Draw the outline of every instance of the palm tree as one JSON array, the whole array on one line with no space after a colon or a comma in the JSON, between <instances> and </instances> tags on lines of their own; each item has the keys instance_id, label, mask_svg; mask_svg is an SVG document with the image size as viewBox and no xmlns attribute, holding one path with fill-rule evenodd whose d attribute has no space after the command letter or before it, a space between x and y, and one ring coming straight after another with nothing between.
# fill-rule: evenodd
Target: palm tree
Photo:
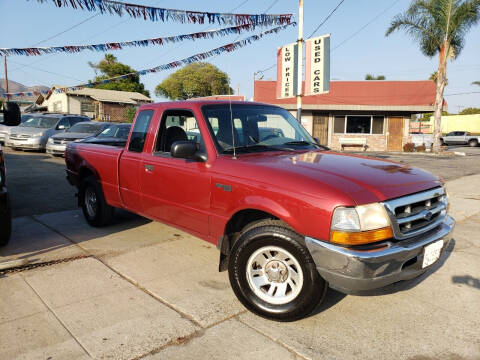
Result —
<instances>
[{"instance_id":1,"label":"palm tree","mask_svg":"<svg viewBox=\"0 0 480 360\"><path fill-rule=\"evenodd\" d=\"M418 42L421 50L427 57L439 56L438 74L436 78L436 94L434 110L434 143L433 148L436 153L440 150L441 122L441 117L443 105L443 96L446 83L446 77L447 61L455 59L460 53L464 46L465 36L469 29L480 20L480 0L413 0L406 12L398 15L394 18L386 33L386 37L400 29L405 30L408 35Z\"/></svg>"}]
</instances>

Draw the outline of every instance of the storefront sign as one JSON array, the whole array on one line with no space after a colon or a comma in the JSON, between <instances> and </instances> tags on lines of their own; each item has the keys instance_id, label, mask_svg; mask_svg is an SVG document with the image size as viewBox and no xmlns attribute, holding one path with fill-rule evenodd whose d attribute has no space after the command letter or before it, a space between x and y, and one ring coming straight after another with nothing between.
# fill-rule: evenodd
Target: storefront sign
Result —
<instances>
[{"instance_id":1,"label":"storefront sign","mask_svg":"<svg viewBox=\"0 0 480 360\"><path fill-rule=\"evenodd\" d=\"M330 34L318 37L309 39L305 41L306 46L306 66L305 73L306 77L305 84L305 95L316 95L329 92L330 88Z\"/></svg>"},{"instance_id":2,"label":"storefront sign","mask_svg":"<svg viewBox=\"0 0 480 360\"><path fill-rule=\"evenodd\" d=\"M296 43L289 44L277 49L277 98L284 98L295 97L297 94L298 80L297 82L298 75L297 50L298 48Z\"/></svg>"}]
</instances>

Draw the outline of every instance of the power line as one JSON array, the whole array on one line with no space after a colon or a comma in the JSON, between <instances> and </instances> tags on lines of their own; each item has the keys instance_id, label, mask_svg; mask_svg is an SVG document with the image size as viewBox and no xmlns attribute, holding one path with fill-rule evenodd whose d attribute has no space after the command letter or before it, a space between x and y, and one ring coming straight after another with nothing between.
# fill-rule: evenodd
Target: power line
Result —
<instances>
[{"instance_id":1,"label":"power line","mask_svg":"<svg viewBox=\"0 0 480 360\"><path fill-rule=\"evenodd\" d=\"M474 91L470 92L456 93L450 94L446 94L443 96L453 96L462 95L475 94L480 93L480 91Z\"/></svg>"},{"instance_id":2,"label":"power line","mask_svg":"<svg viewBox=\"0 0 480 360\"><path fill-rule=\"evenodd\" d=\"M339 44L332 49L332 52L336 49L344 44L350 40L376 20L385 13L397 4L400 0L395 0L391 5L386 8L355 32L344 40Z\"/></svg>"},{"instance_id":3,"label":"power line","mask_svg":"<svg viewBox=\"0 0 480 360\"><path fill-rule=\"evenodd\" d=\"M57 37L77 27L90 20L99 15L100 14L94 14L86 19L64 30L56 34L51 36L48 38L38 42L32 45L31 47L34 47L40 44Z\"/></svg>"},{"instance_id":4,"label":"power line","mask_svg":"<svg viewBox=\"0 0 480 360\"><path fill-rule=\"evenodd\" d=\"M28 67L38 71L40 71L67 78L69 78L73 79L77 81L82 81L80 79L66 75L53 72L39 68L31 66L32 65L25 64L10 60L10 62L20 65L22 65L22 67L17 68L17 70L21 70L24 67Z\"/></svg>"},{"instance_id":5,"label":"power line","mask_svg":"<svg viewBox=\"0 0 480 360\"><path fill-rule=\"evenodd\" d=\"M267 13L271 8L277 4L279 0L274 0L271 5L264 10L263 13Z\"/></svg>"},{"instance_id":6,"label":"power line","mask_svg":"<svg viewBox=\"0 0 480 360\"><path fill-rule=\"evenodd\" d=\"M337 5L330 13L315 29L310 35L310 36L307 37L310 38L318 31L321 26L325 24L325 23L335 12L342 4L345 0L341 0Z\"/></svg>"}]
</instances>

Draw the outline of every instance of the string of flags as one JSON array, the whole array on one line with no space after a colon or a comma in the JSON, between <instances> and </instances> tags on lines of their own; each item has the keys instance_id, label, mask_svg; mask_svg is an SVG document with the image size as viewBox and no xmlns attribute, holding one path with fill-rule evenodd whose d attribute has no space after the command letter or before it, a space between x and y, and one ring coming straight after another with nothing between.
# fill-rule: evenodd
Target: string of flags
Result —
<instances>
[{"instance_id":1,"label":"string of flags","mask_svg":"<svg viewBox=\"0 0 480 360\"><path fill-rule=\"evenodd\" d=\"M296 22L291 22L291 23L280 26L229 44L201 53L176 61L161 65L148 69L138 71L106 79L99 81L70 87L60 88L52 90L42 91L36 91L13 93L7 93L1 94L2 97L35 96L42 94L48 94L52 92L59 93L78 90L94 86L124 79L134 76L145 75L149 73L155 73L172 69L185 65L201 61L210 57L217 56L223 53L227 52L229 53L243 47L247 46L253 42L261 40L264 36L278 33L290 26L296 26Z\"/></svg>"},{"instance_id":2,"label":"string of flags","mask_svg":"<svg viewBox=\"0 0 480 360\"><path fill-rule=\"evenodd\" d=\"M78 45L69 45L49 47L14 48L0 48L0 55L5 56L19 55L30 56L37 56L54 53L78 53L85 50L104 52L114 50L120 50L126 47L134 47L161 46L170 43L175 43L187 40L192 40L203 39L226 36L230 34L239 34L245 31L251 31L255 29L255 25L251 24L244 24L230 27L181 35L130 41L102 43L100 44Z\"/></svg>"},{"instance_id":3,"label":"string of flags","mask_svg":"<svg viewBox=\"0 0 480 360\"><path fill-rule=\"evenodd\" d=\"M36 0L42 3L52 2L57 7L70 7L74 9L90 11L91 12L98 11L103 14L107 13L114 15L122 16L126 14L133 18L142 18L146 20L166 22L171 21L183 23L193 23L204 24L206 21L211 24L217 23L221 25L242 25L247 24L268 26L288 24L291 20L293 14L244 14L222 13L197 11L181 10L155 7L109 0Z\"/></svg>"}]
</instances>

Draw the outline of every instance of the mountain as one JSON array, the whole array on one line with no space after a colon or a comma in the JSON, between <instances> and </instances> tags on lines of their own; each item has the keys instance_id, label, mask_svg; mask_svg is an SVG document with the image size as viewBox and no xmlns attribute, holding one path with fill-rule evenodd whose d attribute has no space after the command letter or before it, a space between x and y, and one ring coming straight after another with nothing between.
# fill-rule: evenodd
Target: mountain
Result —
<instances>
[{"instance_id":1,"label":"mountain","mask_svg":"<svg viewBox=\"0 0 480 360\"><path fill-rule=\"evenodd\" d=\"M49 87L48 87L41 85L30 86L26 86L20 83L16 82L12 80L8 80L9 90L10 93L24 92L31 91L38 91L49 90ZM5 80L2 78L0 78L0 93L5 93L5 89L4 88L5 84Z\"/></svg>"}]
</instances>

